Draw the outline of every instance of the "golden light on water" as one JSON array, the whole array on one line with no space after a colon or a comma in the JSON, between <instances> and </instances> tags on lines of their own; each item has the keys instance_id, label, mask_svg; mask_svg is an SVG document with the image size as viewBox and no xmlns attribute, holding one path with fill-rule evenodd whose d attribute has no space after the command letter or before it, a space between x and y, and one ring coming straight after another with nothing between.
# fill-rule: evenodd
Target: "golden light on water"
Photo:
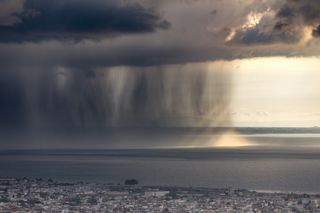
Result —
<instances>
[{"instance_id":1,"label":"golden light on water","mask_svg":"<svg viewBox=\"0 0 320 213\"><path fill-rule=\"evenodd\" d=\"M240 135L233 131L229 131L217 138L213 138L209 145L210 147L223 148L232 148L243 147L254 146L255 144L244 137Z\"/></svg>"}]
</instances>

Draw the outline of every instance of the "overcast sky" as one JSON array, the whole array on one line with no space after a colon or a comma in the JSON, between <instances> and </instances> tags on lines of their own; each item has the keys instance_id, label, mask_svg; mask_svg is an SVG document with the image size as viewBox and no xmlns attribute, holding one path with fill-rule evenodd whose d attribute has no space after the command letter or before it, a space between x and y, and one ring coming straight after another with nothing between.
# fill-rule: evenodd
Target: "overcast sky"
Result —
<instances>
[{"instance_id":1,"label":"overcast sky","mask_svg":"<svg viewBox=\"0 0 320 213\"><path fill-rule=\"evenodd\" d=\"M110 127L227 126L317 126L320 114L320 94L318 85L320 61L320 1L314 0L116 0L0 0L0 125L2 129L18 130L30 132L41 129L72 129L77 128L92 129Z\"/></svg>"}]
</instances>

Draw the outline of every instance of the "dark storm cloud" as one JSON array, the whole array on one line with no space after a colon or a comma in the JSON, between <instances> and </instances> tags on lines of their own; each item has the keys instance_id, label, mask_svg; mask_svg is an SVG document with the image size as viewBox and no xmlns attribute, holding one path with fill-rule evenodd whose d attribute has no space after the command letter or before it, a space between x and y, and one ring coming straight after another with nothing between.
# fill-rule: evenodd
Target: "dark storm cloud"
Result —
<instances>
[{"instance_id":1,"label":"dark storm cloud","mask_svg":"<svg viewBox=\"0 0 320 213\"><path fill-rule=\"evenodd\" d=\"M24 10L17 6L5 15L7 23L0 28L12 30L3 30L0 40L0 65L41 66L51 67L60 65L69 67L86 68L109 66L127 65L142 66L201 62L211 60L243 58L252 56L252 51L257 56L286 54L289 50L279 49L268 49L252 50L254 45L280 43L293 44L301 38L301 30L284 30L286 25L277 25L282 30L275 30L275 20L268 16L263 18L258 26L248 29L239 29L246 20L246 16L252 12L264 13L270 6L272 11L278 11L283 4L278 3L274 5L267 0L263 1L249 1L241 0L241 4L236 2L214 1L148 1L144 0L120 1L104 1L100 0L88 1L63 0L47 1L25 0L24 5ZM230 42L224 41L231 31L236 31L236 35ZM166 29L170 24L171 28L167 30L156 30L159 29ZM123 36L109 38L118 34ZM242 44L240 48L234 44ZM17 5L21 0L15 0ZM267 30L264 26L270 26ZM11 32L14 28L16 32Z\"/></svg>"},{"instance_id":2,"label":"dark storm cloud","mask_svg":"<svg viewBox=\"0 0 320 213\"><path fill-rule=\"evenodd\" d=\"M289 24L297 22L299 18L301 18L305 24L319 24L320 18L320 2L317 0L287 0L284 4L280 9L277 14L277 17L281 19Z\"/></svg>"},{"instance_id":3,"label":"dark storm cloud","mask_svg":"<svg viewBox=\"0 0 320 213\"><path fill-rule=\"evenodd\" d=\"M318 37L319 33L320 19L320 2L317 0L287 0L286 2L279 11L277 15L277 16L280 20L277 22L277 26L285 26L285 28L295 27L296 26L310 26L314 27L312 34L314 37ZM282 30L282 27L279 27L279 30Z\"/></svg>"},{"instance_id":4,"label":"dark storm cloud","mask_svg":"<svg viewBox=\"0 0 320 213\"><path fill-rule=\"evenodd\" d=\"M11 14L17 21L4 25L0 25L0 41L5 42L34 41L53 39L63 40L66 39L73 39L77 40L87 38L92 38L94 39L123 34L154 32L158 29L169 29L170 23L162 18L153 8L146 8L139 4L113 0L109 1L97 0L84 1L72 0L57 0L53 1L47 0L25 0L23 3L23 12Z\"/></svg>"}]
</instances>

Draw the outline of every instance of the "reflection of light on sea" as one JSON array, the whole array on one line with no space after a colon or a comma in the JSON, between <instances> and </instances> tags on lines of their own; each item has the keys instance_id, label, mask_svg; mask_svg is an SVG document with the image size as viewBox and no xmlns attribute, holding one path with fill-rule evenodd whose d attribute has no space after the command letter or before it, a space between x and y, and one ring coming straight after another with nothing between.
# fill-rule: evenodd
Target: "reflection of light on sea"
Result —
<instances>
[{"instance_id":1,"label":"reflection of light on sea","mask_svg":"<svg viewBox=\"0 0 320 213\"><path fill-rule=\"evenodd\" d=\"M243 147L252 146L256 145L244 137L240 135L233 131L228 131L219 137L215 137L210 140L208 144L209 147L230 148Z\"/></svg>"}]
</instances>

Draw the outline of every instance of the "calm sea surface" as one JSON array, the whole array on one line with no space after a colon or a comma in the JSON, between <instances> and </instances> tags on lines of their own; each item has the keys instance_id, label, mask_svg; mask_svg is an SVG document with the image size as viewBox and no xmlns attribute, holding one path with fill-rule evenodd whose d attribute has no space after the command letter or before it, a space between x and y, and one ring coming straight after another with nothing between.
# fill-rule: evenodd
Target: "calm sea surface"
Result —
<instances>
[{"instance_id":1,"label":"calm sea surface","mask_svg":"<svg viewBox=\"0 0 320 213\"><path fill-rule=\"evenodd\" d=\"M285 137L269 136L258 136L249 139L256 142L256 146L241 148L225 149L221 148L157 149L113 150L40 150L18 151L0 151L0 176L51 178L60 181L81 181L115 183L121 183L128 178L135 178L143 185L195 186L220 188L225 187L245 188L254 190L300 192L320 192L320 147L320 137L307 135L298 137L290 136Z\"/></svg>"}]
</instances>

